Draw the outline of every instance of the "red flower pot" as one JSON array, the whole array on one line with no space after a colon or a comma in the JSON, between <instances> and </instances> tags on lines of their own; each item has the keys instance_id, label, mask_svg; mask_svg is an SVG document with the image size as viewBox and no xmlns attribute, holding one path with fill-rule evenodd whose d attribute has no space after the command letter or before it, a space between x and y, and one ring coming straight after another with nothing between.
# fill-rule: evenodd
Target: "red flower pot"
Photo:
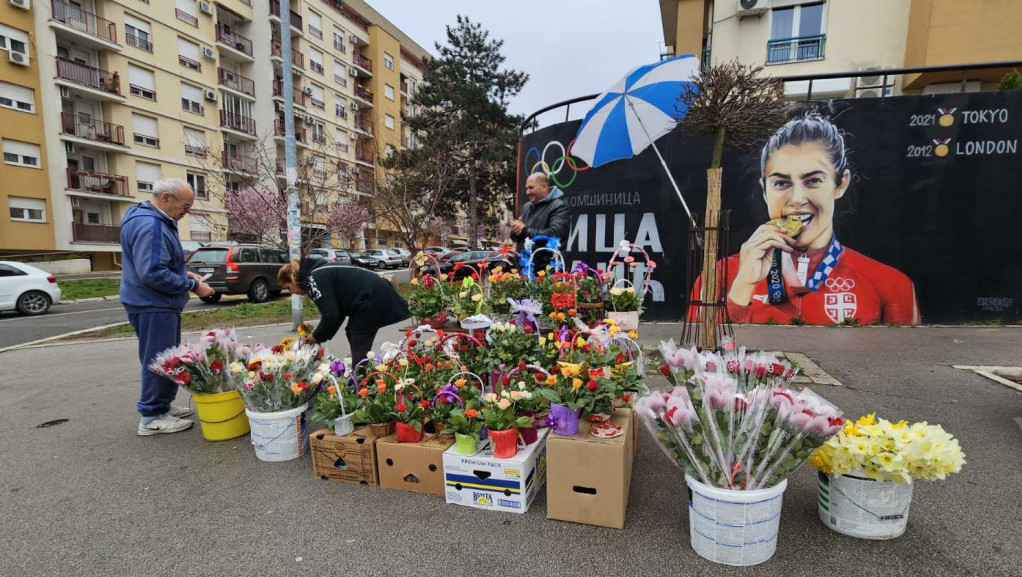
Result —
<instances>
[{"instance_id":1,"label":"red flower pot","mask_svg":"<svg viewBox=\"0 0 1022 577\"><path fill-rule=\"evenodd\" d=\"M528 427L524 428L519 429L524 445L530 445L536 442L538 438L538 430L534 427Z\"/></svg>"},{"instance_id":2,"label":"red flower pot","mask_svg":"<svg viewBox=\"0 0 1022 577\"><path fill-rule=\"evenodd\" d=\"M397 441L400 443L417 443L421 441L424 433L415 430L414 425L398 422L397 425Z\"/></svg>"},{"instance_id":3,"label":"red flower pot","mask_svg":"<svg viewBox=\"0 0 1022 577\"><path fill-rule=\"evenodd\" d=\"M495 458L504 459L511 458L517 454L517 446L518 430L514 428L502 431L490 430L489 435L492 440L492 450Z\"/></svg>"}]
</instances>

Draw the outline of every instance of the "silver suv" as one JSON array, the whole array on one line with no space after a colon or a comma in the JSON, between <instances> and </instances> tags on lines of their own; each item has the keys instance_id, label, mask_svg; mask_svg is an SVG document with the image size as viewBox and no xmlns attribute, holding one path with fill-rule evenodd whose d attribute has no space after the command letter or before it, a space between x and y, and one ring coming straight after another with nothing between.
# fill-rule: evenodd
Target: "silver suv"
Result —
<instances>
[{"instance_id":1,"label":"silver suv","mask_svg":"<svg viewBox=\"0 0 1022 577\"><path fill-rule=\"evenodd\" d=\"M382 268L388 269L392 268L395 269L403 266L403 260L401 256L388 250L382 249L370 249L363 252L365 255L373 258L381 262Z\"/></svg>"}]
</instances>

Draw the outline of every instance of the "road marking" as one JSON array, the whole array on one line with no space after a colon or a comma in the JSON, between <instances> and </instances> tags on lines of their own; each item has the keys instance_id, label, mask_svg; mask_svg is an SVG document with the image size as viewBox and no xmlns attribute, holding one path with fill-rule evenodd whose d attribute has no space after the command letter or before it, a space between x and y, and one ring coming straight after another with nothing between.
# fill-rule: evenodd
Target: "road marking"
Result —
<instances>
[{"instance_id":1,"label":"road marking","mask_svg":"<svg viewBox=\"0 0 1022 577\"><path fill-rule=\"evenodd\" d=\"M1008 387L1020 392L1022 392L1022 385L997 375L996 372L1005 372L1009 370L1018 370L1020 367L992 366L977 366L955 365L952 368L963 370L968 370Z\"/></svg>"},{"instance_id":2,"label":"road marking","mask_svg":"<svg viewBox=\"0 0 1022 577\"><path fill-rule=\"evenodd\" d=\"M785 352L785 357L799 367L801 373L808 377L814 384L834 386L843 386L842 383L821 368L806 355L802 353L792 352Z\"/></svg>"},{"instance_id":3,"label":"road marking","mask_svg":"<svg viewBox=\"0 0 1022 577\"><path fill-rule=\"evenodd\" d=\"M5 323L26 320L37 320L41 318L46 319L58 316L73 315L88 314L100 312L107 312L117 310L125 310L120 306L117 307L84 311L78 311L62 313L56 313L39 316L26 316L9 319L0 320L0 323Z\"/></svg>"}]
</instances>

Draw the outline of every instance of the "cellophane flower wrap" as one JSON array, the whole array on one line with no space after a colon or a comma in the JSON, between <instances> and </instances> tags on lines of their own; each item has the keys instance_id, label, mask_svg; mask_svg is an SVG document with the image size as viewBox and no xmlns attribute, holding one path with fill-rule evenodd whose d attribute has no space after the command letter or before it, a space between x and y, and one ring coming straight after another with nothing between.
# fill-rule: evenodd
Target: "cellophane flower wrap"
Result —
<instances>
[{"instance_id":1,"label":"cellophane flower wrap","mask_svg":"<svg viewBox=\"0 0 1022 577\"><path fill-rule=\"evenodd\" d=\"M256 346L245 362L245 372L238 372L245 378L238 390L247 408L255 412L270 413L296 408L306 403L314 396L330 369L324 348L288 337L282 343L271 348Z\"/></svg>"},{"instance_id":2,"label":"cellophane flower wrap","mask_svg":"<svg viewBox=\"0 0 1022 577\"><path fill-rule=\"evenodd\" d=\"M912 480L944 480L949 474L958 473L965 462L965 456L957 440L939 425L930 425L925 422L911 424L903 420L895 424L885 419L877 419L874 414L868 414L853 422L846 422L843 429L814 451L810 458L810 464L820 471L835 476L851 473L861 473L875 480L899 483L906 483Z\"/></svg>"},{"instance_id":3,"label":"cellophane flower wrap","mask_svg":"<svg viewBox=\"0 0 1022 577\"><path fill-rule=\"evenodd\" d=\"M704 484L731 490L753 490L772 487L788 476L818 447L842 428L843 422L836 407L810 390L792 388L790 383L796 372L788 363L768 355L737 349L732 341L725 341L723 353L698 352L694 349L682 349L670 341L661 343L660 350L665 362L661 370L673 385L669 391L656 391L640 398L635 405L639 417L664 451L680 468Z\"/></svg>"},{"instance_id":4,"label":"cellophane flower wrap","mask_svg":"<svg viewBox=\"0 0 1022 577\"><path fill-rule=\"evenodd\" d=\"M238 343L234 329L218 328L204 333L196 344L185 344L171 348L159 354L149 366L150 370L170 379L193 394L211 394L234 390L242 380L235 369L242 365L237 361L249 353L249 347Z\"/></svg>"}]
</instances>

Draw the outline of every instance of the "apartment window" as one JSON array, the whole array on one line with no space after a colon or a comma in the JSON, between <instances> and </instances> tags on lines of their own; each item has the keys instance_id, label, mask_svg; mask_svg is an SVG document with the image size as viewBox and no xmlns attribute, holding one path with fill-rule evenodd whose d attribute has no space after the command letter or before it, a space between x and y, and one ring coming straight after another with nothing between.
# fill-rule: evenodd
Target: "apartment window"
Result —
<instances>
[{"instance_id":1,"label":"apartment window","mask_svg":"<svg viewBox=\"0 0 1022 577\"><path fill-rule=\"evenodd\" d=\"M394 70L394 60L392 56L388 53L384 53L384 64L386 68L390 70Z\"/></svg>"},{"instance_id":2,"label":"apartment window","mask_svg":"<svg viewBox=\"0 0 1022 577\"><path fill-rule=\"evenodd\" d=\"M153 193L154 184L161 179L161 169L160 165L151 163L136 161L136 172L137 188L140 193L144 192Z\"/></svg>"},{"instance_id":3,"label":"apartment window","mask_svg":"<svg viewBox=\"0 0 1022 577\"><path fill-rule=\"evenodd\" d=\"M175 0L176 14L177 19L182 21L194 27L198 27L198 21L196 15L196 0Z\"/></svg>"},{"instance_id":4,"label":"apartment window","mask_svg":"<svg viewBox=\"0 0 1022 577\"><path fill-rule=\"evenodd\" d=\"M326 138L325 135L325 124L317 122L312 124L312 138L314 142L321 144L325 143Z\"/></svg>"},{"instance_id":5,"label":"apartment window","mask_svg":"<svg viewBox=\"0 0 1022 577\"><path fill-rule=\"evenodd\" d=\"M205 136L203 132L193 129L184 127L185 153L187 156L200 157L206 157L206 145Z\"/></svg>"},{"instance_id":6,"label":"apartment window","mask_svg":"<svg viewBox=\"0 0 1022 577\"><path fill-rule=\"evenodd\" d=\"M134 142L140 145L159 148L158 127L156 118L141 115L132 113Z\"/></svg>"},{"instance_id":7,"label":"apartment window","mask_svg":"<svg viewBox=\"0 0 1022 577\"><path fill-rule=\"evenodd\" d=\"M31 113L35 111L34 100L34 90L30 88L5 82L0 82L0 107Z\"/></svg>"},{"instance_id":8,"label":"apartment window","mask_svg":"<svg viewBox=\"0 0 1022 577\"><path fill-rule=\"evenodd\" d=\"M394 92L394 88L392 86L385 84L385 97L390 100L393 101L395 98Z\"/></svg>"},{"instance_id":9,"label":"apartment window","mask_svg":"<svg viewBox=\"0 0 1022 577\"><path fill-rule=\"evenodd\" d=\"M181 84L181 101L183 110L200 116L204 114L204 109L201 103L203 96L203 89L183 82Z\"/></svg>"},{"instance_id":10,"label":"apartment window","mask_svg":"<svg viewBox=\"0 0 1022 577\"><path fill-rule=\"evenodd\" d=\"M34 168L40 168L40 146L36 144L14 140L6 139L2 139L2 146L4 164Z\"/></svg>"},{"instance_id":11,"label":"apartment window","mask_svg":"<svg viewBox=\"0 0 1022 577\"><path fill-rule=\"evenodd\" d=\"M9 214L10 221L33 222L41 223L46 222L46 201L42 199L11 196L8 198Z\"/></svg>"},{"instance_id":12,"label":"apartment window","mask_svg":"<svg viewBox=\"0 0 1022 577\"><path fill-rule=\"evenodd\" d=\"M317 13L310 10L307 15L309 22L308 28L310 33L317 38L322 38L322 17Z\"/></svg>"},{"instance_id":13,"label":"apartment window","mask_svg":"<svg viewBox=\"0 0 1022 577\"><path fill-rule=\"evenodd\" d=\"M350 138L348 132L339 128L335 130L335 145L339 152L348 152L349 148L348 142ZM346 175L346 170L338 173ZM343 164L339 164L339 169L343 168Z\"/></svg>"},{"instance_id":14,"label":"apartment window","mask_svg":"<svg viewBox=\"0 0 1022 577\"><path fill-rule=\"evenodd\" d=\"M192 70L201 71L201 63L199 62L200 54L200 49L199 45L179 37L178 36L179 54L179 64Z\"/></svg>"},{"instance_id":15,"label":"apartment window","mask_svg":"<svg viewBox=\"0 0 1022 577\"><path fill-rule=\"evenodd\" d=\"M0 25L0 50L18 52L28 56L28 34L20 30L1 24Z\"/></svg>"},{"instance_id":16,"label":"apartment window","mask_svg":"<svg viewBox=\"0 0 1022 577\"><path fill-rule=\"evenodd\" d=\"M392 115L386 114L385 115L385 124L386 128L394 130L395 126L395 119Z\"/></svg>"},{"instance_id":17,"label":"apartment window","mask_svg":"<svg viewBox=\"0 0 1022 577\"><path fill-rule=\"evenodd\" d=\"M347 66L339 61L335 60L334 63L334 79L336 83L343 87L347 87Z\"/></svg>"},{"instance_id":18,"label":"apartment window","mask_svg":"<svg viewBox=\"0 0 1022 577\"><path fill-rule=\"evenodd\" d=\"M310 85L312 89L312 93L310 97L310 101L313 106L320 109L325 109L325 95L323 87L314 84Z\"/></svg>"},{"instance_id":19,"label":"apartment window","mask_svg":"<svg viewBox=\"0 0 1022 577\"><path fill-rule=\"evenodd\" d=\"M771 35L768 44L767 64L772 64L822 59L824 55L825 36L824 31L824 2L775 9L771 11Z\"/></svg>"},{"instance_id":20,"label":"apartment window","mask_svg":"<svg viewBox=\"0 0 1022 577\"><path fill-rule=\"evenodd\" d=\"M335 100L335 113L337 117L346 118L347 116L346 101L340 95L336 95Z\"/></svg>"},{"instance_id":21,"label":"apartment window","mask_svg":"<svg viewBox=\"0 0 1022 577\"><path fill-rule=\"evenodd\" d=\"M130 93L141 98L156 101L155 82L155 76L153 71L130 64L129 65L129 79Z\"/></svg>"},{"instance_id":22,"label":"apartment window","mask_svg":"<svg viewBox=\"0 0 1022 577\"><path fill-rule=\"evenodd\" d=\"M190 240L195 241L209 241L213 239L209 228L209 224L207 219L203 217L198 217L194 215L189 216L190 234Z\"/></svg>"},{"instance_id":23,"label":"apartment window","mask_svg":"<svg viewBox=\"0 0 1022 577\"><path fill-rule=\"evenodd\" d=\"M152 52L151 29L151 24L125 13L125 35L127 44L148 52Z\"/></svg>"},{"instance_id":24,"label":"apartment window","mask_svg":"<svg viewBox=\"0 0 1022 577\"><path fill-rule=\"evenodd\" d=\"M188 172L186 176L187 183L195 193L195 198L202 200L209 200L209 195L206 185L206 179L205 175ZM194 224L195 220L193 216L192 222L193 226L192 230L194 231ZM208 234L208 229L206 231Z\"/></svg>"},{"instance_id":25,"label":"apartment window","mask_svg":"<svg viewBox=\"0 0 1022 577\"><path fill-rule=\"evenodd\" d=\"M334 27L333 32L333 40L334 48L342 53L346 53L346 49L345 40L346 36L344 31Z\"/></svg>"},{"instance_id":26,"label":"apartment window","mask_svg":"<svg viewBox=\"0 0 1022 577\"><path fill-rule=\"evenodd\" d=\"M315 72L319 74L323 74L325 70L323 64L323 53L317 49L309 47L309 56L310 68Z\"/></svg>"}]
</instances>

